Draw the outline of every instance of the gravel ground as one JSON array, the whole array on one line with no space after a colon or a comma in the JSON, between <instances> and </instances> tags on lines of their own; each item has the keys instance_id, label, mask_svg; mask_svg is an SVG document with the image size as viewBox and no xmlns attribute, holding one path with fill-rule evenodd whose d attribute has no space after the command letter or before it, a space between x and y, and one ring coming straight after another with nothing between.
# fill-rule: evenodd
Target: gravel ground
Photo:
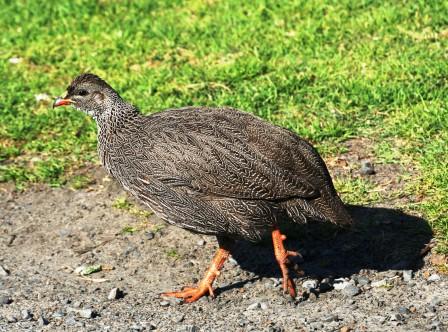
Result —
<instances>
[{"instance_id":1,"label":"gravel ground","mask_svg":"<svg viewBox=\"0 0 448 332\"><path fill-rule=\"evenodd\" d=\"M349 207L357 224L350 230L339 230L325 225L311 224L288 231L287 247L301 251L303 258L295 261L305 273L302 277L297 270L296 282L303 294L293 300L282 294L280 274L269 242L258 244L238 243L216 284L217 299L204 298L193 304L184 305L175 299L159 297L159 293L194 284L202 276L216 249L216 240L210 237L192 234L176 227L166 225L153 215L145 217L136 212L112 207L117 198L126 195L100 170L95 169L96 182L86 189L78 190L35 187L22 193L17 193L5 187L0 188L0 331L38 330L49 331L71 330L78 331L297 331L443 331L448 327L448 277L438 272L430 263L431 253L427 254L432 235L428 224L421 218L404 214L389 207ZM102 270L85 276L79 275L84 267L98 268L99 264ZM129 225L138 230L131 234Z\"/></svg>"}]
</instances>

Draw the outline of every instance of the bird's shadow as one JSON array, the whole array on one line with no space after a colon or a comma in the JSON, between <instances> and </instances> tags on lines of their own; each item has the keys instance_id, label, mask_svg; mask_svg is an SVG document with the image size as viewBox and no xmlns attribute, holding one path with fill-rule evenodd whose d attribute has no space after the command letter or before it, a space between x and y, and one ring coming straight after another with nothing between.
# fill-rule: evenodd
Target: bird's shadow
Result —
<instances>
[{"instance_id":1,"label":"bird's shadow","mask_svg":"<svg viewBox=\"0 0 448 332\"><path fill-rule=\"evenodd\" d=\"M299 225L284 231L288 237L285 245L287 249L299 251L303 257L303 261L297 263L306 276L317 278L334 277L344 277L359 273L363 269L382 271L390 270L417 269L423 266L423 258L422 251L432 238L432 231L427 221L419 217L413 216L394 209L357 206L347 206L354 220L353 226L349 229L340 229L332 225L321 223L309 223L305 225ZM232 255L243 269L254 273L260 277L281 277L278 266L274 258L272 246L267 241L257 245L246 242L237 242L232 250Z\"/></svg>"}]
</instances>

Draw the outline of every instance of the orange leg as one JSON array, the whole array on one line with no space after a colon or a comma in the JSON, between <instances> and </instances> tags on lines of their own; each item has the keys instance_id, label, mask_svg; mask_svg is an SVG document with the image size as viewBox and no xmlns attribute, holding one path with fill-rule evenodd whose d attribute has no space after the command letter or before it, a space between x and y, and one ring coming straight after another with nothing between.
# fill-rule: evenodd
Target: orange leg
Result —
<instances>
[{"instance_id":1,"label":"orange leg","mask_svg":"<svg viewBox=\"0 0 448 332\"><path fill-rule=\"evenodd\" d=\"M229 250L220 244L220 247L212 261L211 265L207 271L204 277L201 281L196 288L190 287L185 287L182 291L168 292L160 294L166 296L171 296L179 298L183 298L185 303L190 303L196 301L208 293L209 295L213 297L215 296L213 290L212 285L217 276L219 275L222 268L230 253Z\"/></svg>"},{"instance_id":2,"label":"orange leg","mask_svg":"<svg viewBox=\"0 0 448 332\"><path fill-rule=\"evenodd\" d=\"M288 266L290 262L288 258L292 256L298 256L299 253L292 251L287 251L283 245L283 241L286 240L286 236L282 234L277 228L272 231L272 237L275 256L281 270L283 278L283 289L285 293L288 292L292 298L296 298L296 290L294 282L289 276Z\"/></svg>"}]
</instances>

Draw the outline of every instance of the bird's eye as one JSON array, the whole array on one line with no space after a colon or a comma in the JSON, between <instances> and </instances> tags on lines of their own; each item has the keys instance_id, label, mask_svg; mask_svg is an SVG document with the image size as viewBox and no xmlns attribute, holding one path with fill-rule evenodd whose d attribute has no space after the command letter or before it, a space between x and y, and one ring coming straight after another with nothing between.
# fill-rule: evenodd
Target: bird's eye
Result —
<instances>
[{"instance_id":1,"label":"bird's eye","mask_svg":"<svg viewBox=\"0 0 448 332\"><path fill-rule=\"evenodd\" d=\"M89 95L87 94L90 93L86 90L79 90L78 93L78 95L83 96Z\"/></svg>"}]
</instances>

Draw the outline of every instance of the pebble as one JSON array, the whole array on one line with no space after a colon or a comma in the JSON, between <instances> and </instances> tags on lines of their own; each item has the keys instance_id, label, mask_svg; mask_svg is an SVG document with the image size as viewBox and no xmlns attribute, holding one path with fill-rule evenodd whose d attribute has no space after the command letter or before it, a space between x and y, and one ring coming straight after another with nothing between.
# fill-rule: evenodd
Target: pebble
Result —
<instances>
[{"instance_id":1,"label":"pebble","mask_svg":"<svg viewBox=\"0 0 448 332\"><path fill-rule=\"evenodd\" d=\"M411 270L405 270L402 272L403 278L403 280L406 282L408 282L412 280L413 275L413 271Z\"/></svg>"},{"instance_id":2,"label":"pebble","mask_svg":"<svg viewBox=\"0 0 448 332\"><path fill-rule=\"evenodd\" d=\"M398 313L396 314L392 314L390 318L391 321L404 321L405 319L405 318L402 314Z\"/></svg>"},{"instance_id":3,"label":"pebble","mask_svg":"<svg viewBox=\"0 0 448 332\"><path fill-rule=\"evenodd\" d=\"M61 311L57 311L53 313L52 316L54 318L59 319L57 318L62 318L64 315L65 314Z\"/></svg>"},{"instance_id":4,"label":"pebble","mask_svg":"<svg viewBox=\"0 0 448 332\"><path fill-rule=\"evenodd\" d=\"M373 287L384 287L388 285L387 279L383 279L381 280L372 282L371 285Z\"/></svg>"},{"instance_id":5,"label":"pebble","mask_svg":"<svg viewBox=\"0 0 448 332\"><path fill-rule=\"evenodd\" d=\"M410 310L408 308L404 307L398 307L397 310L398 313L403 314L409 314L410 312Z\"/></svg>"},{"instance_id":6,"label":"pebble","mask_svg":"<svg viewBox=\"0 0 448 332\"><path fill-rule=\"evenodd\" d=\"M260 308L261 306L259 302L256 302L248 306L246 310L255 310Z\"/></svg>"},{"instance_id":7,"label":"pebble","mask_svg":"<svg viewBox=\"0 0 448 332\"><path fill-rule=\"evenodd\" d=\"M328 322L337 321L339 320L338 316L333 314L331 314L327 316L322 319L324 322Z\"/></svg>"},{"instance_id":8,"label":"pebble","mask_svg":"<svg viewBox=\"0 0 448 332\"><path fill-rule=\"evenodd\" d=\"M21 318L24 320L28 320L32 318L32 317L28 309L25 309L21 311Z\"/></svg>"},{"instance_id":9,"label":"pebble","mask_svg":"<svg viewBox=\"0 0 448 332\"><path fill-rule=\"evenodd\" d=\"M442 301L441 300L438 296L434 296L430 301L430 306L435 306L433 307L440 305Z\"/></svg>"},{"instance_id":10,"label":"pebble","mask_svg":"<svg viewBox=\"0 0 448 332\"><path fill-rule=\"evenodd\" d=\"M302 287L308 289L316 289L318 284L318 281L316 280L307 280L302 283Z\"/></svg>"},{"instance_id":11,"label":"pebble","mask_svg":"<svg viewBox=\"0 0 448 332\"><path fill-rule=\"evenodd\" d=\"M107 298L109 299L107 300L112 300L119 299L121 296L121 290L120 292L119 288L113 288L109 293Z\"/></svg>"},{"instance_id":12,"label":"pebble","mask_svg":"<svg viewBox=\"0 0 448 332\"><path fill-rule=\"evenodd\" d=\"M228 260L228 261L231 265L236 266L238 265L238 263L231 255Z\"/></svg>"},{"instance_id":13,"label":"pebble","mask_svg":"<svg viewBox=\"0 0 448 332\"><path fill-rule=\"evenodd\" d=\"M50 101L51 99L49 95L45 93L40 93L35 95L35 99L37 102L46 101Z\"/></svg>"},{"instance_id":14,"label":"pebble","mask_svg":"<svg viewBox=\"0 0 448 332\"><path fill-rule=\"evenodd\" d=\"M356 284L360 286L364 286L369 284L370 282L370 281L367 277L363 276L357 276L355 279Z\"/></svg>"},{"instance_id":15,"label":"pebble","mask_svg":"<svg viewBox=\"0 0 448 332\"><path fill-rule=\"evenodd\" d=\"M40 316L38 320L38 324L41 326L44 326L49 324L49 322L45 317L41 316Z\"/></svg>"},{"instance_id":16,"label":"pebble","mask_svg":"<svg viewBox=\"0 0 448 332\"><path fill-rule=\"evenodd\" d=\"M350 283L342 278L338 278L340 279L335 279L333 284L333 288L336 290L343 290L346 286L350 284Z\"/></svg>"},{"instance_id":17,"label":"pebble","mask_svg":"<svg viewBox=\"0 0 448 332\"><path fill-rule=\"evenodd\" d=\"M200 246L204 246L206 243L206 241L202 239L201 239L197 241L197 245Z\"/></svg>"},{"instance_id":18,"label":"pebble","mask_svg":"<svg viewBox=\"0 0 448 332\"><path fill-rule=\"evenodd\" d=\"M2 266L0 264L0 276L7 276L9 275L9 271Z\"/></svg>"},{"instance_id":19,"label":"pebble","mask_svg":"<svg viewBox=\"0 0 448 332\"><path fill-rule=\"evenodd\" d=\"M185 315L183 314L181 314L177 316L173 319L175 321L173 322L179 323L183 321L185 317Z\"/></svg>"},{"instance_id":20,"label":"pebble","mask_svg":"<svg viewBox=\"0 0 448 332\"><path fill-rule=\"evenodd\" d=\"M77 323L76 319L72 316L70 316L65 320L65 324L69 326L72 326L77 324Z\"/></svg>"},{"instance_id":21,"label":"pebble","mask_svg":"<svg viewBox=\"0 0 448 332\"><path fill-rule=\"evenodd\" d=\"M333 286L328 282L324 282L322 281L319 285L319 291L320 293L324 293L329 291L333 289Z\"/></svg>"},{"instance_id":22,"label":"pebble","mask_svg":"<svg viewBox=\"0 0 448 332\"><path fill-rule=\"evenodd\" d=\"M13 315L10 314L5 317L7 322L9 323L13 323L17 322L17 318Z\"/></svg>"},{"instance_id":23,"label":"pebble","mask_svg":"<svg viewBox=\"0 0 448 332\"><path fill-rule=\"evenodd\" d=\"M0 295L0 305L7 305L11 303L12 303L12 301L10 297L5 295Z\"/></svg>"},{"instance_id":24,"label":"pebble","mask_svg":"<svg viewBox=\"0 0 448 332\"><path fill-rule=\"evenodd\" d=\"M12 57L9 59L9 63L14 64L18 64L22 62L22 58L16 57Z\"/></svg>"},{"instance_id":25,"label":"pebble","mask_svg":"<svg viewBox=\"0 0 448 332\"><path fill-rule=\"evenodd\" d=\"M175 331L178 332L198 332L200 331L199 327L198 327L194 325L185 325Z\"/></svg>"},{"instance_id":26,"label":"pebble","mask_svg":"<svg viewBox=\"0 0 448 332\"><path fill-rule=\"evenodd\" d=\"M358 295L360 293L360 289L354 285L350 284L347 285L347 286L342 289L342 293L344 296L351 297Z\"/></svg>"},{"instance_id":27,"label":"pebble","mask_svg":"<svg viewBox=\"0 0 448 332\"><path fill-rule=\"evenodd\" d=\"M170 302L168 301L162 301L158 304L160 304L160 306L164 307L168 307L170 304Z\"/></svg>"},{"instance_id":28,"label":"pebble","mask_svg":"<svg viewBox=\"0 0 448 332\"><path fill-rule=\"evenodd\" d=\"M312 301L316 301L318 299L317 294L316 294L313 292L311 292L308 297L309 300Z\"/></svg>"},{"instance_id":29,"label":"pebble","mask_svg":"<svg viewBox=\"0 0 448 332\"><path fill-rule=\"evenodd\" d=\"M375 174L374 164L371 161L367 160L362 160L361 163L361 171L360 169L361 174L366 175L371 175Z\"/></svg>"},{"instance_id":30,"label":"pebble","mask_svg":"<svg viewBox=\"0 0 448 332\"><path fill-rule=\"evenodd\" d=\"M268 304L266 302L262 302L260 303L260 307L262 310L266 310L268 308Z\"/></svg>"},{"instance_id":31,"label":"pebble","mask_svg":"<svg viewBox=\"0 0 448 332\"><path fill-rule=\"evenodd\" d=\"M429 282L433 282L438 281L440 280L440 276L437 274L433 274L426 280Z\"/></svg>"},{"instance_id":32,"label":"pebble","mask_svg":"<svg viewBox=\"0 0 448 332\"><path fill-rule=\"evenodd\" d=\"M147 231L143 234L145 234L145 238L148 240L150 240L154 239L155 235L154 233L150 231Z\"/></svg>"},{"instance_id":33,"label":"pebble","mask_svg":"<svg viewBox=\"0 0 448 332\"><path fill-rule=\"evenodd\" d=\"M67 312L72 312L78 314L79 317L88 319L93 318L94 314L93 310L88 308L87 309L83 309L67 308Z\"/></svg>"}]
</instances>

